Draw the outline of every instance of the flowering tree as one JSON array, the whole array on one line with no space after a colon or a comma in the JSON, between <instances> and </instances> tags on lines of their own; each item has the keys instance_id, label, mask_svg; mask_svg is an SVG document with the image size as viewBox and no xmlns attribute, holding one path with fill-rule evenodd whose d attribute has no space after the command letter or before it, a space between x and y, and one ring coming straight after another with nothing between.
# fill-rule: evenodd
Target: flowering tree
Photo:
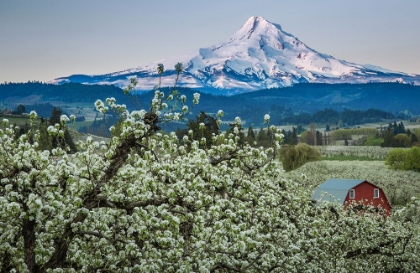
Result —
<instances>
[{"instance_id":1,"label":"flowering tree","mask_svg":"<svg viewBox=\"0 0 420 273\"><path fill-rule=\"evenodd\" d=\"M307 188L282 178L282 172L276 157L282 135L272 126L273 146L267 149L238 145L239 131L235 130L229 135L214 135L211 148L200 149L199 142L186 135L181 145L174 133L168 135L160 134L158 123L163 120L178 119L185 113L163 113L165 95L157 90L150 109L129 112L124 105L119 105L112 99L107 100L108 107L100 101L96 102L97 111L106 112L107 108L112 108L124 118L119 136L112 138L109 144L94 142L91 138L79 143L81 151L69 156L62 147L52 150L53 157L46 151L39 150L37 142L31 143L27 134L15 140L12 127L4 120L0 135L0 272L332 272L389 271L394 269L413 270L420 266L415 254L419 252L418 224L410 216L419 204L414 199L411 206L391 218L376 213L345 211L335 204L313 205ZM59 135L64 132L51 128L50 133ZM183 109L187 98L180 97ZM242 123L238 117L237 128ZM199 102L196 94L193 102ZM32 121L37 114L31 113Z\"/></svg>"}]
</instances>

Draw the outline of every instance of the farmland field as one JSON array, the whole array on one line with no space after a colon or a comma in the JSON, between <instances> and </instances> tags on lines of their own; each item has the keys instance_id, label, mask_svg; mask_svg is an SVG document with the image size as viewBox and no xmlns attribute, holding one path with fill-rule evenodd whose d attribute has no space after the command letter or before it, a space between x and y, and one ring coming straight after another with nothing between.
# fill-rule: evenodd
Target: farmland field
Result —
<instances>
[{"instance_id":1,"label":"farmland field","mask_svg":"<svg viewBox=\"0 0 420 273\"><path fill-rule=\"evenodd\" d=\"M326 157L339 156L346 156L363 157L380 160L385 160L388 154L388 151L394 148L375 146L332 146L316 146L320 151L322 155Z\"/></svg>"},{"instance_id":2,"label":"farmland field","mask_svg":"<svg viewBox=\"0 0 420 273\"><path fill-rule=\"evenodd\" d=\"M365 179L381 187L385 192L392 205L401 205L406 203L414 196L420 196L420 173L412 171L397 171L389 169L387 165L382 161L320 161L316 162L311 162L291 172L284 173L284 178L299 182L305 186L315 187L330 178L357 179ZM307 178L302 177L304 173Z\"/></svg>"}]
</instances>

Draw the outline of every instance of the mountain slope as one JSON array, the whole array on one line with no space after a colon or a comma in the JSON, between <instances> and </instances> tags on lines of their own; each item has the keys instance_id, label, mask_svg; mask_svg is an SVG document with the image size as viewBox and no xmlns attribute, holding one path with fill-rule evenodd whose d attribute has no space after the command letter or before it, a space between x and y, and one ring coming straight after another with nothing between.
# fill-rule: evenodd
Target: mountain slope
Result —
<instances>
[{"instance_id":1,"label":"mountain slope","mask_svg":"<svg viewBox=\"0 0 420 273\"><path fill-rule=\"evenodd\" d=\"M54 83L76 82L90 84L110 84L122 87L128 83L128 77L138 76L140 90L150 90L158 82L157 67L158 63L163 63L167 70L162 77L162 86L168 86L173 85L175 71L171 70L177 62L183 63L184 69L179 82L179 86L193 88L206 89L212 93L230 94L238 92L252 91L266 88L283 87L299 83L357 83L380 82L405 82L420 84L420 75L410 75L405 73L392 71L371 65L361 65L340 60L328 55L320 53L308 46L292 35L283 31L280 25L271 23L261 17L251 17L229 40L213 46L199 49L199 53L193 53L183 56L174 57L149 64L149 65L103 75L74 75L53 80Z\"/></svg>"}]
</instances>

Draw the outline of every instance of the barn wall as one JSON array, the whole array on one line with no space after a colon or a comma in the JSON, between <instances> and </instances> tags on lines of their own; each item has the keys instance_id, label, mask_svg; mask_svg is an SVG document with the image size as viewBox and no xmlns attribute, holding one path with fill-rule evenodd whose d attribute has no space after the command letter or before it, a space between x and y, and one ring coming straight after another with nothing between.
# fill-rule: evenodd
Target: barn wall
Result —
<instances>
[{"instance_id":1,"label":"barn wall","mask_svg":"<svg viewBox=\"0 0 420 273\"><path fill-rule=\"evenodd\" d=\"M379 190L379 198L374 198L374 189L377 188L373 185L367 182L363 182L352 189L355 189L355 197L354 199L350 199L348 193L344 202L345 206L354 200L358 203L362 202L364 205L368 205L381 206L381 207L389 212L391 211L391 208L387 199L382 189L378 188Z\"/></svg>"}]
</instances>

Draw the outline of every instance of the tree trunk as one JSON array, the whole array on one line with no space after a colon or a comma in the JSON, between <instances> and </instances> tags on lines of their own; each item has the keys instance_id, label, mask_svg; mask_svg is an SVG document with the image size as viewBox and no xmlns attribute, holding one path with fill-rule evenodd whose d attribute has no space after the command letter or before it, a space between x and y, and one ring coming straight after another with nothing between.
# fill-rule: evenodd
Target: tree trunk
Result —
<instances>
[{"instance_id":1,"label":"tree trunk","mask_svg":"<svg viewBox=\"0 0 420 273\"><path fill-rule=\"evenodd\" d=\"M26 220L26 218L23 222L22 231L24 243L24 257L25 263L27 266L28 270L32 273L38 272L39 268L35 260L35 251L36 243L35 228L36 224L34 220Z\"/></svg>"}]
</instances>

